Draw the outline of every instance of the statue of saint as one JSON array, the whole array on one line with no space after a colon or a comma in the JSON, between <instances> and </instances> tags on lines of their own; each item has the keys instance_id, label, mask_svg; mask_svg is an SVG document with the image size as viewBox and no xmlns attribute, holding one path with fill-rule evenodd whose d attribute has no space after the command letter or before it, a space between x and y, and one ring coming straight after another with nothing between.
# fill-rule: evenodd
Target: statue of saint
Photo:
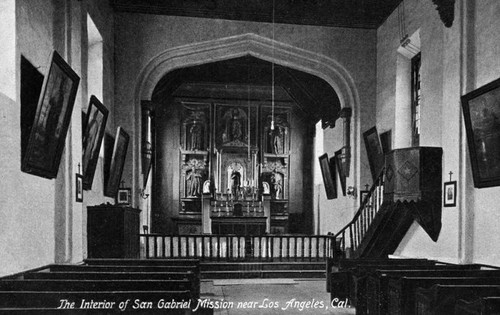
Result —
<instances>
[{"instance_id":1,"label":"statue of saint","mask_svg":"<svg viewBox=\"0 0 500 315\"><path fill-rule=\"evenodd\" d=\"M275 154L279 154L284 153L283 150L283 136L284 132L283 130L284 128L280 126L277 126L277 129L273 132L272 133L272 137L273 153Z\"/></svg>"},{"instance_id":2,"label":"statue of saint","mask_svg":"<svg viewBox=\"0 0 500 315\"><path fill-rule=\"evenodd\" d=\"M234 170L233 170L231 174L231 191L234 196L236 196L240 189L241 185L241 174L238 172Z\"/></svg>"},{"instance_id":3,"label":"statue of saint","mask_svg":"<svg viewBox=\"0 0 500 315\"><path fill-rule=\"evenodd\" d=\"M242 140L243 133L242 132L242 125L238 110L234 109L236 110L233 110L233 115L231 125L231 130L232 140Z\"/></svg>"},{"instance_id":4,"label":"statue of saint","mask_svg":"<svg viewBox=\"0 0 500 315\"><path fill-rule=\"evenodd\" d=\"M281 199L282 192L283 186L283 182L282 175L279 173L278 172L274 171L272 177L273 187L274 191L274 195L275 199Z\"/></svg>"},{"instance_id":5,"label":"statue of saint","mask_svg":"<svg viewBox=\"0 0 500 315\"><path fill-rule=\"evenodd\" d=\"M197 197L201 196L201 174L200 174L196 171L195 167L192 167L192 171L188 175L187 179L189 183L187 196L190 197Z\"/></svg>"},{"instance_id":6,"label":"statue of saint","mask_svg":"<svg viewBox=\"0 0 500 315\"><path fill-rule=\"evenodd\" d=\"M191 126L190 130L191 138L191 150L201 150L202 148L202 128L200 124L196 123L195 123Z\"/></svg>"}]
</instances>

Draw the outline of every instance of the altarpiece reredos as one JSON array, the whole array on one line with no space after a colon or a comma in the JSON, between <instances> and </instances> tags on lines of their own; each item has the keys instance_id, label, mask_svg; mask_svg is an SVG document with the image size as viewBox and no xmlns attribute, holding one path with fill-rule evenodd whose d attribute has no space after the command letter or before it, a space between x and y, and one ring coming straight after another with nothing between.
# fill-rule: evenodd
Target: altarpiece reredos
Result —
<instances>
[{"instance_id":1,"label":"altarpiece reredos","mask_svg":"<svg viewBox=\"0 0 500 315\"><path fill-rule=\"evenodd\" d=\"M202 213L201 198L232 200L231 206L235 206L240 201L247 200L262 201L264 197L270 199L271 214L275 212L282 214L287 212L290 148L290 107L284 106L274 108L267 104L252 102L219 103L215 102L199 103L183 100L177 100L181 108L180 145L180 188L181 204L180 215Z\"/></svg>"}]
</instances>

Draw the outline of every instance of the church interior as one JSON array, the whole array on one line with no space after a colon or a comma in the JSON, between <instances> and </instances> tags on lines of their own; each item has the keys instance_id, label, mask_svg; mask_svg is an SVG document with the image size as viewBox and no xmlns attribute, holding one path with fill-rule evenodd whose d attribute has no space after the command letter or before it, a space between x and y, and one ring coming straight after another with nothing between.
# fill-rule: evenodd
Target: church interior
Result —
<instances>
[{"instance_id":1,"label":"church interior","mask_svg":"<svg viewBox=\"0 0 500 315\"><path fill-rule=\"evenodd\" d=\"M1 0L0 5L0 139L2 146L0 157L0 311L22 307L42 309L70 308L70 299L91 298L98 289L100 300L160 299L167 290L171 301L202 300L203 279L288 278L313 278L321 282L331 300L347 298L359 314L447 314L450 307L458 314L493 314L500 311L500 212L500 149L500 2L493 0L252 0L150 1L139 0ZM92 270L110 274L117 270L130 273L88 289L83 281L107 281L78 276ZM35 281L53 281L53 287L40 293ZM59 271L75 287L68 289L55 279ZM213 313L220 305L206 304L197 313ZM169 278L144 278L148 269ZM390 300L390 283L398 287L398 298ZM145 279L155 282L156 291L148 291ZM401 280L404 268L415 280ZM175 272L189 274L177 280Z\"/></svg>"}]
</instances>

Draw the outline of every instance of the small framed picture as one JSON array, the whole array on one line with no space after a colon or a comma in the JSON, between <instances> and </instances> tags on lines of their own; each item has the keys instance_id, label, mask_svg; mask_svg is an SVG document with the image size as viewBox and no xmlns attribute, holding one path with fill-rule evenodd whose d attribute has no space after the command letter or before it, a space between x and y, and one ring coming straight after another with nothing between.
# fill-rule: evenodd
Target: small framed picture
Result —
<instances>
[{"instance_id":1,"label":"small framed picture","mask_svg":"<svg viewBox=\"0 0 500 315\"><path fill-rule=\"evenodd\" d=\"M455 207L456 205L457 181L452 181L450 182L445 182L444 185L444 207Z\"/></svg>"},{"instance_id":2,"label":"small framed picture","mask_svg":"<svg viewBox=\"0 0 500 315\"><path fill-rule=\"evenodd\" d=\"M131 193L131 189L129 188L119 188L117 193L116 200L116 204L119 205L130 205L131 201L130 199Z\"/></svg>"},{"instance_id":3,"label":"small framed picture","mask_svg":"<svg viewBox=\"0 0 500 315\"><path fill-rule=\"evenodd\" d=\"M76 173L76 181L75 188L76 202L83 202L83 176L80 174Z\"/></svg>"},{"instance_id":4,"label":"small framed picture","mask_svg":"<svg viewBox=\"0 0 500 315\"><path fill-rule=\"evenodd\" d=\"M369 193L369 190L361 190L360 193L360 206L362 205L364 200Z\"/></svg>"}]
</instances>

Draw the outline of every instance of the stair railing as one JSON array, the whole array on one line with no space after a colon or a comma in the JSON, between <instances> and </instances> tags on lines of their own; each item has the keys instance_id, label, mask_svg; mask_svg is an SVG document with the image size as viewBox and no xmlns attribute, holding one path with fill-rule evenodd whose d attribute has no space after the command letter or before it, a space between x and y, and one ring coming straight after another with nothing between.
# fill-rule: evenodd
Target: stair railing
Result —
<instances>
[{"instance_id":1,"label":"stair railing","mask_svg":"<svg viewBox=\"0 0 500 315\"><path fill-rule=\"evenodd\" d=\"M347 225L334 235L343 255L346 255L346 248L351 250L351 254L355 252L361 243L369 227L373 221L383 202L384 186L384 171L382 171L362 201L360 206L353 218ZM347 233L349 237L349 245L346 244L346 237Z\"/></svg>"}]
</instances>

